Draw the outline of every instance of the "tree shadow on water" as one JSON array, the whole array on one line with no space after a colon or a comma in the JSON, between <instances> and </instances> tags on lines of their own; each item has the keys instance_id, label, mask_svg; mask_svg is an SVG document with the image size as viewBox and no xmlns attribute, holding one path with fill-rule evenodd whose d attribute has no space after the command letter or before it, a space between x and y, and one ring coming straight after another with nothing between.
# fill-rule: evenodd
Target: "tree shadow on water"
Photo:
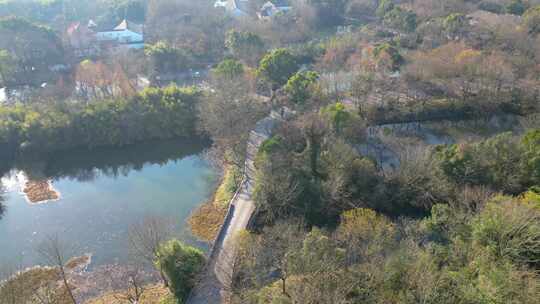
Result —
<instances>
[{"instance_id":1,"label":"tree shadow on water","mask_svg":"<svg viewBox=\"0 0 540 304\"><path fill-rule=\"evenodd\" d=\"M0 220L2 219L4 214L6 210L6 207L4 201L5 201L5 197L4 196L5 192L1 185L0 186Z\"/></svg>"}]
</instances>

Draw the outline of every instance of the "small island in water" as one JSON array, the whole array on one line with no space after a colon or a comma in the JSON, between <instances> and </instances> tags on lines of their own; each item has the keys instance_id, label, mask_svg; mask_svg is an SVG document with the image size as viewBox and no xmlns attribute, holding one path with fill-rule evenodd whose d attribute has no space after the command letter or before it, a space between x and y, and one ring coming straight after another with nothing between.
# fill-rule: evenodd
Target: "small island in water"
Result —
<instances>
[{"instance_id":1,"label":"small island in water","mask_svg":"<svg viewBox=\"0 0 540 304\"><path fill-rule=\"evenodd\" d=\"M60 199L60 194L52 185L52 180L28 180L24 185L23 191L28 202L32 204L39 204Z\"/></svg>"}]
</instances>

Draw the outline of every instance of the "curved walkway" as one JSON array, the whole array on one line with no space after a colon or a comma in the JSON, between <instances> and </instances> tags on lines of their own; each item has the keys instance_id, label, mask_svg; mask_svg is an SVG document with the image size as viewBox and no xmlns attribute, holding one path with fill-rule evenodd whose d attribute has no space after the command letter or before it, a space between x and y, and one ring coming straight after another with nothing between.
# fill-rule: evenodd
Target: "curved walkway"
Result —
<instances>
[{"instance_id":1,"label":"curved walkway","mask_svg":"<svg viewBox=\"0 0 540 304\"><path fill-rule=\"evenodd\" d=\"M222 226L212 248L209 253L209 260L205 271L199 283L186 302L188 304L212 304L222 303L222 300L228 297L232 280L235 259L234 236L239 232L246 229L250 221L255 210L255 205L252 198L255 176L254 160L261 144L270 137L274 128L284 118L278 113L273 110L269 116L259 121L251 132L248 140L244 179L241 184L239 189L231 201L230 206Z\"/></svg>"}]
</instances>

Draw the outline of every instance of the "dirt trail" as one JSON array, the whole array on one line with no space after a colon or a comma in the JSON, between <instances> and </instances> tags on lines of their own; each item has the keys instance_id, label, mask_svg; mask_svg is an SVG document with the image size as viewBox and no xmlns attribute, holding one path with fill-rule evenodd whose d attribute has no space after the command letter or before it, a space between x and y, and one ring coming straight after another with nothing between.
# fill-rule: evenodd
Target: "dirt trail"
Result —
<instances>
[{"instance_id":1,"label":"dirt trail","mask_svg":"<svg viewBox=\"0 0 540 304\"><path fill-rule=\"evenodd\" d=\"M238 191L230 203L230 208L223 225L219 233L209 254L209 261L206 271L203 276L202 280L195 289L187 301L186 304L213 304L221 303L228 293L228 286L230 286L232 279L232 267L234 260L234 236L239 232L246 229L255 210L255 205L252 198L255 176L255 170L254 161L259 148L262 143L271 136L272 131L277 124L284 120L278 112L272 111L270 115L257 123L255 129L251 131L248 140L244 179Z\"/></svg>"}]
</instances>

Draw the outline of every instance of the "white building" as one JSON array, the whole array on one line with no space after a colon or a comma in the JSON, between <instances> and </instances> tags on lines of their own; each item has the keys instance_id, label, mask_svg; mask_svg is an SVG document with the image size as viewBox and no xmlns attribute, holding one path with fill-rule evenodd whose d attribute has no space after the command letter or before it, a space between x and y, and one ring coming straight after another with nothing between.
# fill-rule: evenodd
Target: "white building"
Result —
<instances>
[{"instance_id":1,"label":"white building","mask_svg":"<svg viewBox=\"0 0 540 304\"><path fill-rule=\"evenodd\" d=\"M266 19L270 18L279 13L283 13L288 11L292 9L292 8L286 1L282 0L270 0L265 3L261 8L261 9L258 13L258 17L261 19Z\"/></svg>"},{"instance_id":2,"label":"white building","mask_svg":"<svg viewBox=\"0 0 540 304\"><path fill-rule=\"evenodd\" d=\"M109 43L113 45L125 46L130 49L139 49L144 47L144 35L142 26L134 23L127 20L123 20L119 25L112 30L108 31L97 32L96 35L98 42L105 44Z\"/></svg>"},{"instance_id":3,"label":"white building","mask_svg":"<svg viewBox=\"0 0 540 304\"><path fill-rule=\"evenodd\" d=\"M243 17L245 17L249 15L249 0L217 0L214 5L214 7L223 7L227 13L236 18Z\"/></svg>"}]
</instances>

